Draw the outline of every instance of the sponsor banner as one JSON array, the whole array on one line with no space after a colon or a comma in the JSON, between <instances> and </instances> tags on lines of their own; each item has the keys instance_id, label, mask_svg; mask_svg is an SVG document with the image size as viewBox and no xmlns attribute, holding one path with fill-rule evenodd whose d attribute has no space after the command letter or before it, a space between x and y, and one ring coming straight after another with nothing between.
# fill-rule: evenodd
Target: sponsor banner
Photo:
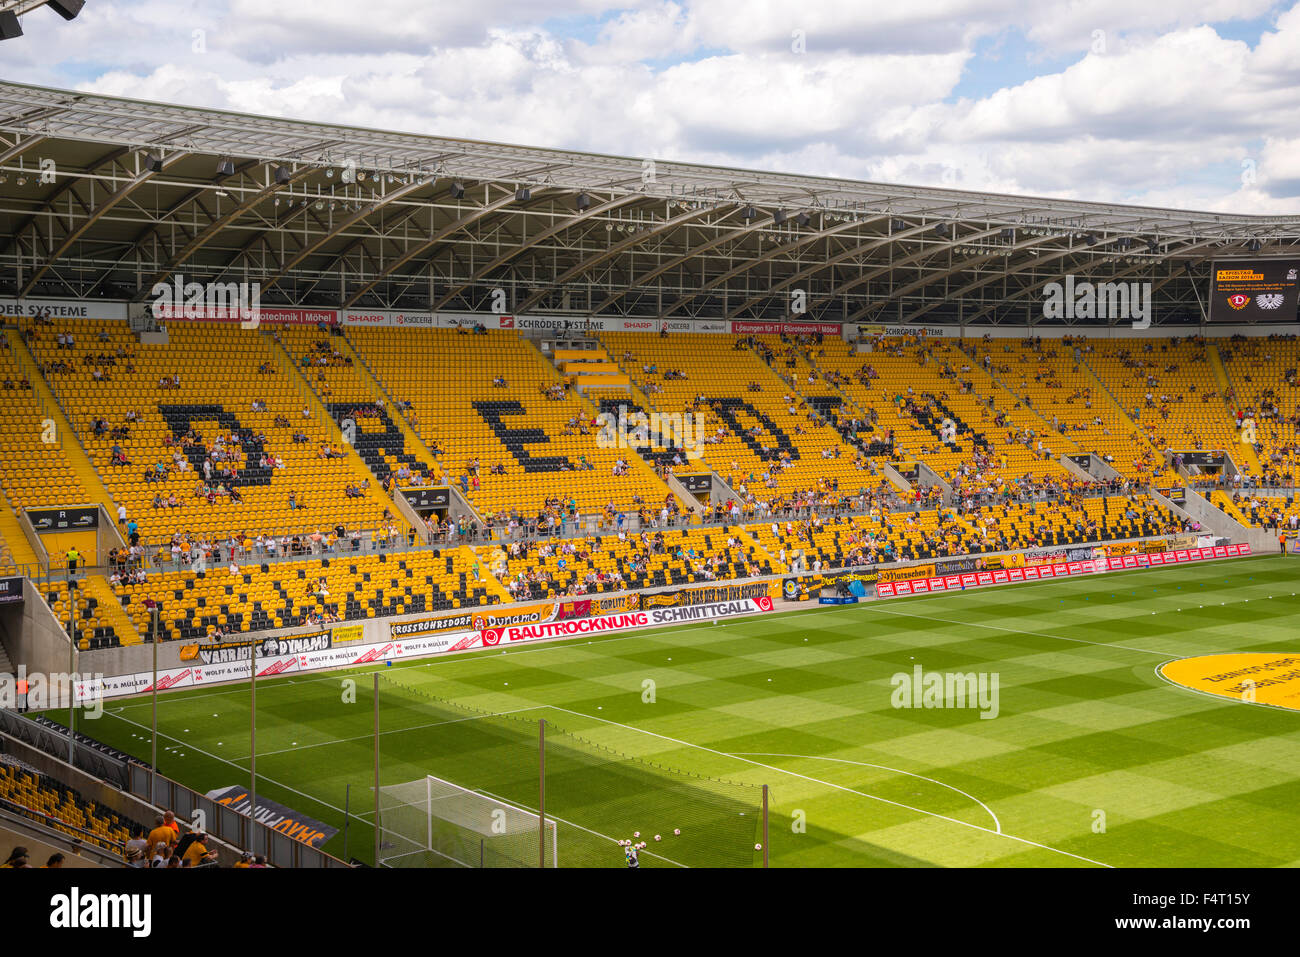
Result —
<instances>
[{"instance_id":1,"label":"sponsor banner","mask_svg":"<svg viewBox=\"0 0 1300 957\"><path fill-rule=\"evenodd\" d=\"M540 331L561 333L567 330L570 334L589 332L635 332L659 334L665 330L669 333L694 333L725 334L730 331L730 323L725 320L671 320L637 319L618 317L532 316L458 313L454 314L437 314L432 324L444 328L470 328L479 323L486 328L522 332ZM401 314L392 313L388 325L423 324L422 320L401 322Z\"/></svg>"},{"instance_id":2,"label":"sponsor banner","mask_svg":"<svg viewBox=\"0 0 1300 957\"><path fill-rule=\"evenodd\" d=\"M899 568L880 569L878 573L880 582L895 582L934 577L936 573L935 564L926 564Z\"/></svg>"},{"instance_id":3,"label":"sponsor banner","mask_svg":"<svg viewBox=\"0 0 1300 957\"><path fill-rule=\"evenodd\" d=\"M1137 543L1117 543L1106 545L1094 551L1094 558L1134 554L1139 550Z\"/></svg>"},{"instance_id":4,"label":"sponsor banner","mask_svg":"<svg viewBox=\"0 0 1300 957\"><path fill-rule=\"evenodd\" d=\"M1175 504L1181 506L1186 505L1186 488L1183 486L1176 486L1157 490Z\"/></svg>"},{"instance_id":5,"label":"sponsor banner","mask_svg":"<svg viewBox=\"0 0 1300 957\"><path fill-rule=\"evenodd\" d=\"M590 617L592 613L592 601L588 599L580 599L576 600L564 601L559 602L556 616L557 620L566 620Z\"/></svg>"},{"instance_id":6,"label":"sponsor banner","mask_svg":"<svg viewBox=\"0 0 1300 957\"><path fill-rule=\"evenodd\" d=\"M1028 337L1040 337L1046 340L1058 340L1070 336L1085 336L1091 339L1168 339L1171 333L1171 328L1155 326L1138 332L1125 323L1112 326L1080 325L1042 326L1005 325L993 326L971 325L964 328L960 326L920 326L869 324L846 326L846 336L852 335L856 329L859 338L868 338L880 335L895 337L923 334L930 337L961 338L971 341L983 339L1024 339ZM1287 323L1271 322L1263 329L1258 325L1242 324L1239 318L1236 325L1218 323L1205 327L1201 334L1210 338L1247 337L1261 337L1267 335L1300 335L1300 325L1293 320Z\"/></svg>"},{"instance_id":7,"label":"sponsor banner","mask_svg":"<svg viewBox=\"0 0 1300 957\"><path fill-rule=\"evenodd\" d=\"M97 529L99 524L99 510L96 506L64 509L28 509L26 513L34 528L38 533L55 532L83 529Z\"/></svg>"},{"instance_id":8,"label":"sponsor banner","mask_svg":"<svg viewBox=\"0 0 1300 957\"><path fill-rule=\"evenodd\" d=\"M319 847L338 833L338 829L309 817L259 794L254 815L255 820L278 832L314 847ZM245 816L249 815L251 803L248 789L236 785L207 791L206 797Z\"/></svg>"},{"instance_id":9,"label":"sponsor banner","mask_svg":"<svg viewBox=\"0 0 1300 957\"><path fill-rule=\"evenodd\" d=\"M558 607L551 603L527 605L498 612L478 610L472 614L472 628L477 631L516 625L530 625L548 621L555 617Z\"/></svg>"},{"instance_id":10,"label":"sponsor banner","mask_svg":"<svg viewBox=\"0 0 1300 957\"><path fill-rule=\"evenodd\" d=\"M731 321L730 330L733 334L746 335L777 335L781 334L798 335L808 335L818 333L831 336L840 336L842 327L837 323L812 322Z\"/></svg>"},{"instance_id":11,"label":"sponsor banner","mask_svg":"<svg viewBox=\"0 0 1300 957\"><path fill-rule=\"evenodd\" d=\"M478 636L463 629L366 645L347 640L340 644L320 642L320 635L298 637L314 639L322 646L317 650L303 650L303 645L285 645L286 639L271 639L282 652L291 648L298 650L297 654L281 654L268 658L258 657L258 677L269 677L294 672L306 672L408 658L426 657L447 652L468 636ZM194 662L182 667L158 672L158 690L163 691L249 678L251 663L250 642L226 644L243 645L242 649L227 647L213 664L202 662L200 653L220 646L191 646ZM151 671L103 678L102 692L105 697L115 697L152 691ZM362 626L343 626L339 632Z\"/></svg>"},{"instance_id":12,"label":"sponsor banner","mask_svg":"<svg viewBox=\"0 0 1300 957\"><path fill-rule=\"evenodd\" d=\"M331 637L333 644L356 641L360 641L363 636L363 627L359 624L355 625L348 625L336 627L332 629Z\"/></svg>"},{"instance_id":13,"label":"sponsor banner","mask_svg":"<svg viewBox=\"0 0 1300 957\"><path fill-rule=\"evenodd\" d=\"M219 642L205 645L195 644L182 646L179 657L184 661L200 660L205 666L251 660L253 645L257 644L257 655L259 659L271 659L281 656L295 656L308 652L327 650L332 646L332 637L330 632L325 631L302 635L235 642Z\"/></svg>"},{"instance_id":14,"label":"sponsor banner","mask_svg":"<svg viewBox=\"0 0 1300 957\"><path fill-rule=\"evenodd\" d=\"M1067 549L1037 549L1024 552L1025 566L1051 564L1068 559Z\"/></svg>"},{"instance_id":15,"label":"sponsor banner","mask_svg":"<svg viewBox=\"0 0 1300 957\"><path fill-rule=\"evenodd\" d=\"M642 595L638 593L632 593L620 597L599 599L592 599L590 603L590 614L595 615L601 615L642 610Z\"/></svg>"},{"instance_id":16,"label":"sponsor banner","mask_svg":"<svg viewBox=\"0 0 1300 957\"><path fill-rule=\"evenodd\" d=\"M532 625L517 625L487 628L462 640L453 650L488 648L517 643L689 623L770 612L773 608L773 601L767 594L757 598L670 607L654 607L641 611L569 620L550 621Z\"/></svg>"},{"instance_id":17,"label":"sponsor banner","mask_svg":"<svg viewBox=\"0 0 1300 957\"><path fill-rule=\"evenodd\" d=\"M1210 322L1294 322L1297 315L1297 304L1300 299L1300 259L1258 259L1254 260L1228 260L1215 262L1211 287L1209 317Z\"/></svg>"},{"instance_id":18,"label":"sponsor banner","mask_svg":"<svg viewBox=\"0 0 1300 957\"><path fill-rule=\"evenodd\" d=\"M260 306L258 312L259 323L263 325L316 325L322 323L336 326L339 322L339 311L334 309L299 308ZM193 313L194 309L183 304L179 305L156 304L153 309L156 318L163 321L197 321L244 322L238 307L207 309L199 310L199 315L187 317L185 313L188 308Z\"/></svg>"},{"instance_id":19,"label":"sponsor banner","mask_svg":"<svg viewBox=\"0 0 1300 957\"><path fill-rule=\"evenodd\" d=\"M0 604L21 603L24 599L23 577L5 577L0 579Z\"/></svg>"},{"instance_id":20,"label":"sponsor banner","mask_svg":"<svg viewBox=\"0 0 1300 957\"><path fill-rule=\"evenodd\" d=\"M666 328L669 333L697 333L724 334L730 331L730 324L725 320L674 320L628 319L611 318L604 320L602 328L606 331L641 332L660 333Z\"/></svg>"},{"instance_id":21,"label":"sponsor banner","mask_svg":"<svg viewBox=\"0 0 1300 957\"><path fill-rule=\"evenodd\" d=\"M980 558L978 568L991 570L1018 567L1023 567L1025 561L1023 556L1019 553L1011 553L1006 555L990 556Z\"/></svg>"},{"instance_id":22,"label":"sponsor banner","mask_svg":"<svg viewBox=\"0 0 1300 957\"><path fill-rule=\"evenodd\" d=\"M939 560L935 564L935 568L938 573L945 575L955 573L974 571L979 567L979 557L969 556L960 558Z\"/></svg>"},{"instance_id":23,"label":"sponsor banner","mask_svg":"<svg viewBox=\"0 0 1300 957\"><path fill-rule=\"evenodd\" d=\"M674 607L766 597L770 594L770 587L767 581L738 584L723 584L707 586L694 586L642 596L642 608L668 607Z\"/></svg>"},{"instance_id":24,"label":"sponsor banner","mask_svg":"<svg viewBox=\"0 0 1300 957\"><path fill-rule=\"evenodd\" d=\"M340 313L340 325L355 327L421 327L425 328L450 327L460 324L460 321L454 322L450 316L444 318L432 313L424 312L406 312L379 310L347 310Z\"/></svg>"},{"instance_id":25,"label":"sponsor banner","mask_svg":"<svg viewBox=\"0 0 1300 957\"><path fill-rule=\"evenodd\" d=\"M442 616L394 623L390 623L390 635L395 639L411 638L416 636L451 631L465 631L473 628L473 614L468 611L461 614Z\"/></svg>"},{"instance_id":26,"label":"sponsor banner","mask_svg":"<svg viewBox=\"0 0 1300 957\"><path fill-rule=\"evenodd\" d=\"M810 575L802 577L788 578L782 582L781 593L785 598L793 600L798 597L800 585L806 590L810 596L818 596L823 588L833 588L842 581L848 585L861 584L864 588L877 584L880 580L877 571L844 571Z\"/></svg>"},{"instance_id":27,"label":"sponsor banner","mask_svg":"<svg viewBox=\"0 0 1300 957\"><path fill-rule=\"evenodd\" d=\"M940 338L960 336L960 329L956 327L922 326L890 326L882 324L858 324L855 329L859 338L868 338L882 335L894 337L913 336L922 336Z\"/></svg>"},{"instance_id":28,"label":"sponsor banner","mask_svg":"<svg viewBox=\"0 0 1300 957\"><path fill-rule=\"evenodd\" d=\"M68 299L17 299L0 297L0 317L7 320L39 317L51 319L97 319L126 321L128 315L127 303L118 302L87 301Z\"/></svg>"},{"instance_id":29,"label":"sponsor banner","mask_svg":"<svg viewBox=\"0 0 1300 957\"><path fill-rule=\"evenodd\" d=\"M391 324L391 313L380 310L365 310L361 311L347 310L341 313L341 324L345 326L387 326Z\"/></svg>"},{"instance_id":30,"label":"sponsor banner","mask_svg":"<svg viewBox=\"0 0 1300 957\"><path fill-rule=\"evenodd\" d=\"M439 320L442 318L431 313L419 312L405 312L397 311L390 314L390 326L409 328L411 327L430 328L442 326L451 327L451 321L444 323Z\"/></svg>"},{"instance_id":31,"label":"sponsor banner","mask_svg":"<svg viewBox=\"0 0 1300 957\"><path fill-rule=\"evenodd\" d=\"M1220 541L1215 536L1198 536L1195 542L1195 547L1200 548L1212 547Z\"/></svg>"},{"instance_id":32,"label":"sponsor banner","mask_svg":"<svg viewBox=\"0 0 1300 957\"><path fill-rule=\"evenodd\" d=\"M1250 545L1238 544L1193 549L1175 552L1131 553L1084 561L1075 561L1059 564L1030 565L964 574L948 578L932 577L916 581L882 582L877 588L877 596L886 598L982 585L990 585L1150 567L1187 561L1195 561L1251 555Z\"/></svg>"},{"instance_id":33,"label":"sponsor banner","mask_svg":"<svg viewBox=\"0 0 1300 957\"><path fill-rule=\"evenodd\" d=\"M1168 542L1164 540L1146 540L1139 543L1139 548L1141 552L1148 554L1158 552L1164 552L1168 547Z\"/></svg>"}]
</instances>

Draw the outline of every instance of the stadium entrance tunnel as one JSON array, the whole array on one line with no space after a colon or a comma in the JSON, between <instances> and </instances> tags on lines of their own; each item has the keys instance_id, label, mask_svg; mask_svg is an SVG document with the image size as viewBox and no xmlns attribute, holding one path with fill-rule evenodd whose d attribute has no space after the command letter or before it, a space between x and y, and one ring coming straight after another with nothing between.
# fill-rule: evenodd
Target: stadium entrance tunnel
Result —
<instances>
[{"instance_id":1,"label":"stadium entrance tunnel","mask_svg":"<svg viewBox=\"0 0 1300 957\"><path fill-rule=\"evenodd\" d=\"M1158 670L1159 674L1172 683L1200 692L1232 700L1300 711L1300 655L1278 652L1266 653L1232 653L1198 656L1178 659L1164 663Z\"/></svg>"}]
</instances>

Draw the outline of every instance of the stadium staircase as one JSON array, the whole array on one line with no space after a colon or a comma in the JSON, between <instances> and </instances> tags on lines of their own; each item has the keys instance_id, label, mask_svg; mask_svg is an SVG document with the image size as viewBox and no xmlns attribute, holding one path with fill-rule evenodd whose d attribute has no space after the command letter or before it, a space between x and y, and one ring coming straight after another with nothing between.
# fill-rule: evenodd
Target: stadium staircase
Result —
<instances>
[{"instance_id":1,"label":"stadium staircase","mask_svg":"<svg viewBox=\"0 0 1300 957\"><path fill-rule=\"evenodd\" d=\"M751 533L749 526L742 525L730 526L727 530L736 535L745 549L752 548L768 560L773 568L783 574L789 573L788 565L781 563L762 543L759 538Z\"/></svg>"},{"instance_id":2,"label":"stadium staircase","mask_svg":"<svg viewBox=\"0 0 1300 957\"><path fill-rule=\"evenodd\" d=\"M444 472L436 457L405 418L397 409L394 399L386 392L369 364L347 336L345 329L342 334L331 338L341 353L352 360L356 377L375 402L382 400L390 413L390 417L402 434L407 452L413 455L431 470L430 474L442 477Z\"/></svg>"},{"instance_id":3,"label":"stadium staircase","mask_svg":"<svg viewBox=\"0 0 1300 957\"><path fill-rule=\"evenodd\" d=\"M589 396L602 411L617 415L620 405L625 405L628 416L641 411L647 414L661 411L645 391L640 390L619 358L609 358L628 379L625 398L621 389L596 390L594 395ZM697 450L688 448L685 452L686 465L674 467L665 483L682 504L698 501L675 476L677 468L694 474L708 473L712 476L716 488L722 483L721 477L712 469ZM640 458L650 463L652 468L657 464L670 465L674 453L665 447L636 449ZM696 514L692 519L692 523L699 523L700 517Z\"/></svg>"},{"instance_id":4,"label":"stadium staircase","mask_svg":"<svg viewBox=\"0 0 1300 957\"><path fill-rule=\"evenodd\" d=\"M795 349L818 375L822 388L829 388L842 400L838 408L842 410L847 409L855 417L866 423L870 423L870 414L854 398L847 393L834 381L828 377L825 369L817 363L816 359L810 352L796 344ZM847 428L839 432L846 443L862 452L875 472L875 458L886 453L885 449L866 442L857 434L850 433ZM836 421L831 414L834 410L823 406L818 409L832 421ZM812 402L816 408L818 403Z\"/></svg>"},{"instance_id":5,"label":"stadium staircase","mask_svg":"<svg viewBox=\"0 0 1300 957\"><path fill-rule=\"evenodd\" d=\"M18 517L8 506L0 508L0 541L8 553L7 560L17 566L31 566L33 571L43 563L30 544L22 529Z\"/></svg>"},{"instance_id":6,"label":"stadium staircase","mask_svg":"<svg viewBox=\"0 0 1300 957\"><path fill-rule=\"evenodd\" d=\"M658 496L658 501L647 503L656 506L670 496L678 500L679 507L685 507L686 503L679 498L657 474L645 457L644 450L627 449L638 454L624 456L630 468L640 473L647 483L651 484ZM587 387L608 388L611 384L618 385L626 384L631 389L631 380L608 355L603 346L597 345L592 354L598 353L605 361L591 364L601 368L612 368L620 371L616 375L607 371L588 376ZM566 366L585 364L562 360L560 356L573 350L558 350L549 361L561 378L566 379L575 374L566 371ZM594 401L578 388L575 381L574 394L584 411L594 418L602 411ZM548 359L534 340L526 339L529 344L542 359ZM623 380L615 382L600 380Z\"/></svg>"},{"instance_id":7,"label":"stadium staircase","mask_svg":"<svg viewBox=\"0 0 1300 957\"><path fill-rule=\"evenodd\" d=\"M278 362L287 375L294 381L302 398L320 421L326 423L331 442L347 452L347 461L357 485L370 478L377 482L380 478L361 456L356 447L345 439L340 424L298 366L288 348L263 328L263 333ZM373 494L387 505L395 521L400 522L403 535L413 526L404 511L390 495L378 486L372 489Z\"/></svg>"},{"instance_id":8,"label":"stadium staircase","mask_svg":"<svg viewBox=\"0 0 1300 957\"><path fill-rule=\"evenodd\" d=\"M100 478L62 406L39 371L39 366L17 329L8 329L4 331L8 339L11 352L19 361L33 388L33 396L49 419L53 420L64 456L91 503L102 506L109 518L116 520L116 504ZM79 505L85 502L65 502L64 505ZM112 535L117 535L115 526L110 526Z\"/></svg>"},{"instance_id":9,"label":"stadium staircase","mask_svg":"<svg viewBox=\"0 0 1300 957\"><path fill-rule=\"evenodd\" d=\"M500 602L504 604L509 604L515 601L488 566L487 558L481 558L471 546L463 545L457 550L468 574L477 564L480 577L471 584L481 585Z\"/></svg>"},{"instance_id":10,"label":"stadium staircase","mask_svg":"<svg viewBox=\"0 0 1300 957\"><path fill-rule=\"evenodd\" d=\"M143 640L132 621L121 605L121 601L103 576L92 574L85 577L80 586L86 595L96 599L101 624L112 629L122 646L129 646L141 644ZM86 639L82 639L83 646Z\"/></svg>"},{"instance_id":11,"label":"stadium staircase","mask_svg":"<svg viewBox=\"0 0 1300 957\"><path fill-rule=\"evenodd\" d=\"M1229 407L1241 408L1241 394L1238 390L1227 369L1217 345L1207 342L1205 347L1210 365L1221 393L1227 394L1230 390L1234 398ZM1263 475L1263 469L1255 450L1251 444L1244 442L1237 442L1228 451L1238 468L1252 475Z\"/></svg>"},{"instance_id":12,"label":"stadium staircase","mask_svg":"<svg viewBox=\"0 0 1300 957\"><path fill-rule=\"evenodd\" d=\"M1162 451L1158 449L1149 441L1147 431L1139 426L1117 398L1108 385L1097 373L1084 357L1078 361L1078 366L1095 385L1097 390L1120 420L1131 432L1140 436L1144 447L1152 450L1154 460L1163 462L1165 458Z\"/></svg>"},{"instance_id":13,"label":"stadium staircase","mask_svg":"<svg viewBox=\"0 0 1300 957\"><path fill-rule=\"evenodd\" d=\"M623 386L630 389L631 379L596 340L586 340L578 348L564 347L559 344L552 351L552 362L564 377L572 378L574 387L585 396L592 388L605 389Z\"/></svg>"},{"instance_id":14,"label":"stadium staircase","mask_svg":"<svg viewBox=\"0 0 1300 957\"><path fill-rule=\"evenodd\" d=\"M986 370L972 355L971 372L963 374L972 376L971 382L976 382L979 376L983 376L991 387L990 392L991 396L1000 390L1016 400L1022 409L1042 423L1046 435L1052 438L1053 448L1063 442L1068 443L1070 449L1058 450L1061 454L1078 454L1080 450L1077 442L1067 435L1063 435L1054 428L1050 419L1036 406L1025 401L1025 397L1021 395L995 371ZM1004 411L996 406L996 395L994 395L995 402L994 408L998 411Z\"/></svg>"}]
</instances>

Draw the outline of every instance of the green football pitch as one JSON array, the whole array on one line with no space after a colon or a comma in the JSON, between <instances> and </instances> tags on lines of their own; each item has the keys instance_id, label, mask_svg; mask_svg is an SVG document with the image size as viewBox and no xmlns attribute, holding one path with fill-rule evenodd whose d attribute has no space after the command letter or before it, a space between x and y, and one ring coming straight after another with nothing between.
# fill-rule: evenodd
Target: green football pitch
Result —
<instances>
[{"instance_id":1,"label":"green football pitch","mask_svg":"<svg viewBox=\"0 0 1300 957\"><path fill-rule=\"evenodd\" d=\"M754 786L768 785L771 866L1246 867L1300 865L1300 712L1196 692L1167 682L1156 670L1170 659L1227 652L1300 651L1300 561L1259 557L845 606L821 606L727 622L563 641L380 667L380 764L384 786L435 775L529 808L537 807L537 720L554 729L557 750L548 770L548 812L589 839L585 844L560 830L559 863L623 865L617 838L652 840L643 864L755 864ZM349 787L348 855L370 860L374 748L371 668L264 680L257 683L257 792L342 830ZM249 782L249 692L246 684L159 696L159 771L201 792ZM918 666L926 673L963 673L997 679L996 716L989 707L897 708L895 675L911 676ZM152 700L145 696L108 702L102 719L79 722L80 730L147 761ZM565 735L581 737L608 763L565 758ZM341 856L342 832L324 846Z\"/></svg>"}]
</instances>

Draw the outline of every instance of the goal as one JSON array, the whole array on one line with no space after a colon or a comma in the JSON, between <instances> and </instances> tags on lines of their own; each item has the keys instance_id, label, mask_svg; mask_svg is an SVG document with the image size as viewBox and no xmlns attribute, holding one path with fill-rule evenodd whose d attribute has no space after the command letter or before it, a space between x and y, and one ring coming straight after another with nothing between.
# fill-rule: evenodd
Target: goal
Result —
<instances>
[{"instance_id":1,"label":"goal","mask_svg":"<svg viewBox=\"0 0 1300 957\"><path fill-rule=\"evenodd\" d=\"M556 822L487 794L429 775L422 779L380 788L380 866L394 867L537 867L542 860L543 843L546 867L558 867L558 836Z\"/></svg>"}]
</instances>

